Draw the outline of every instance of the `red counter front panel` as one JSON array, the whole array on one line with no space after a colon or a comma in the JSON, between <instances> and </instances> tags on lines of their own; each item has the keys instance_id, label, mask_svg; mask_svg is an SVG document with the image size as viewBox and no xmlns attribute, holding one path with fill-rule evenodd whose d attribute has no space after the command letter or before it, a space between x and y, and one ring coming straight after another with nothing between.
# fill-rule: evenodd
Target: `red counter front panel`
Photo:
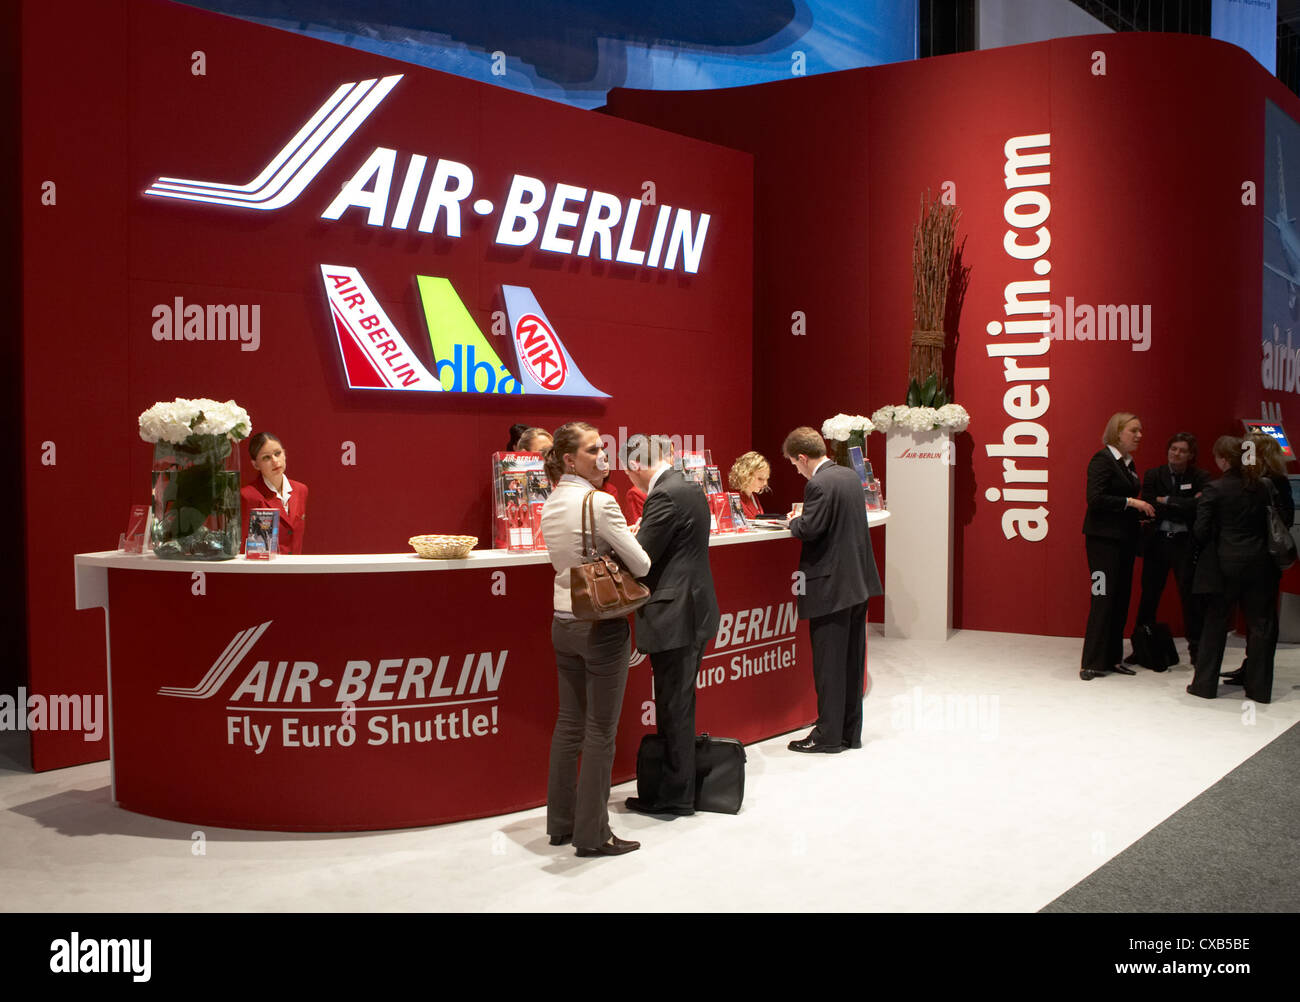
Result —
<instances>
[{"instance_id":1,"label":"red counter front panel","mask_svg":"<svg viewBox=\"0 0 1300 1002\"><path fill-rule=\"evenodd\" d=\"M109 570L115 797L124 809L195 824L276 830L343 830L409 827L514 811L543 804L557 699L556 670L550 638L552 569L546 564L495 570L307 575L207 574L200 586L188 573ZM797 544L773 540L714 549L712 562L723 619L698 678L697 730L750 742L799 728L816 717L807 626L798 624L789 581L797 563ZM649 659L634 653L620 725L614 781L633 778L637 745L653 729L654 707Z\"/></svg>"}]
</instances>

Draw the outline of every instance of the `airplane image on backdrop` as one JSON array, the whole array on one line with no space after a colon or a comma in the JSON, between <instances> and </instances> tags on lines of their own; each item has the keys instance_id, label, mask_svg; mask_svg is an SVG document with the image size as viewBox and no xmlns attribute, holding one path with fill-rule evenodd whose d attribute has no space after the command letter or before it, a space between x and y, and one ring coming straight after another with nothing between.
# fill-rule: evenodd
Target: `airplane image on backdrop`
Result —
<instances>
[{"instance_id":1,"label":"airplane image on backdrop","mask_svg":"<svg viewBox=\"0 0 1300 1002\"><path fill-rule=\"evenodd\" d=\"M1294 227L1295 218L1289 216L1287 205L1282 141L1279 135L1277 143L1278 206L1274 217L1265 219L1278 231L1285 270L1276 266L1266 259L1262 262L1266 269L1286 281L1288 294L1288 307L1294 320L1297 316L1297 288L1300 283L1300 239Z\"/></svg>"}]
</instances>

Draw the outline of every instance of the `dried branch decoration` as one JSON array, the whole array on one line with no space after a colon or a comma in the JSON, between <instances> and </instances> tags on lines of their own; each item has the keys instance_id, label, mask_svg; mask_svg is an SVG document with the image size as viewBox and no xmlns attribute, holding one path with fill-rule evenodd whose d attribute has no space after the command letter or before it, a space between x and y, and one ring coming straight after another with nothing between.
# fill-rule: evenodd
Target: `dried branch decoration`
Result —
<instances>
[{"instance_id":1,"label":"dried branch decoration","mask_svg":"<svg viewBox=\"0 0 1300 1002\"><path fill-rule=\"evenodd\" d=\"M943 355L946 339L944 326L955 244L955 232L962 212L955 206L945 205L931 199L929 191L921 199L919 219L914 231L913 264L913 325L908 380L922 386L933 375L938 386L944 385Z\"/></svg>"}]
</instances>

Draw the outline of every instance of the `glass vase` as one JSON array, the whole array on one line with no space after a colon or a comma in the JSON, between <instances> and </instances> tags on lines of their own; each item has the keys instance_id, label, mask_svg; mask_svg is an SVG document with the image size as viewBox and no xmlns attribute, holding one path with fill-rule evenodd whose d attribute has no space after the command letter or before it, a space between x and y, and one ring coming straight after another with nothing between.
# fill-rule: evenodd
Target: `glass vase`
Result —
<instances>
[{"instance_id":1,"label":"glass vase","mask_svg":"<svg viewBox=\"0 0 1300 1002\"><path fill-rule=\"evenodd\" d=\"M152 551L161 559L228 560L237 556L240 546L240 488L239 457L231 439L224 435L192 435L179 445L161 441L155 444L152 470L154 519L151 540Z\"/></svg>"},{"instance_id":2,"label":"glass vase","mask_svg":"<svg viewBox=\"0 0 1300 1002\"><path fill-rule=\"evenodd\" d=\"M833 461L840 465L851 468L853 467L849 454L849 449L854 446L858 446L865 461L867 452L866 447L866 432L859 430L849 432L850 437L847 441L831 440L832 456Z\"/></svg>"}]
</instances>

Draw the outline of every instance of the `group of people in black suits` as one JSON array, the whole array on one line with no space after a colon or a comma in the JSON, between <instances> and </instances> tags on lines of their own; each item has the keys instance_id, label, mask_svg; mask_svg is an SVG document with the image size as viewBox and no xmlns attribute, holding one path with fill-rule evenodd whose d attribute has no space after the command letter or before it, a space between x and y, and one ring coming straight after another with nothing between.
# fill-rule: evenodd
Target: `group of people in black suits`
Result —
<instances>
[{"instance_id":1,"label":"group of people in black suits","mask_svg":"<svg viewBox=\"0 0 1300 1002\"><path fill-rule=\"evenodd\" d=\"M632 435L620 457L630 481L646 495L639 522L630 529L615 499L599 490L610 469L597 428L575 421L556 430L542 454L554 488L543 509L542 525L555 575L552 633L559 678L559 710L550 753L546 827L552 846L573 842L578 856L618 856L640 848L638 841L620 839L610 831L607 805L618 722L631 654L627 618L584 622L573 615L569 571L588 557L583 540L601 554L614 553L627 571L647 584L651 598L635 612L637 649L649 655L654 679L656 726L664 748L663 775L653 799L628 798L627 809L662 818L695 813L695 683L708 642L716 633L720 618L708 557L711 515L704 493L673 467L671 440L660 436ZM810 620L819 719L812 733L788 747L802 753L835 753L861 747L866 601L882 591L870 544L861 482L856 474L827 460L824 440L813 428L798 428L787 437L783 453L807 481L801 514L789 513L788 529L803 542L796 593L799 616Z\"/></svg>"},{"instance_id":2,"label":"group of people in black suits","mask_svg":"<svg viewBox=\"0 0 1300 1002\"><path fill-rule=\"evenodd\" d=\"M1143 557L1142 592L1134 632L1154 623L1161 595L1171 570L1179 589L1194 675L1188 694L1215 698L1232 610L1239 605L1248 623L1247 657L1242 669L1222 675L1224 682L1243 686L1247 699L1270 702L1278 627L1277 612L1280 572L1267 549L1267 508L1273 506L1289 528L1295 514L1281 450L1274 438L1256 433L1243 439L1225 435L1217 440L1212 454L1222 476L1214 482L1197 464L1196 436L1178 432L1167 443L1166 463L1150 470L1140 482L1132 459L1144 436L1140 420L1133 413L1117 412L1107 422L1101 450L1090 459L1087 474L1087 507L1083 529L1090 574L1091 601L1079 675L1084 681L1112 673L1135 675L1122 655L1135 560L1140 551Z\"/></svg>"}]
</instances>

